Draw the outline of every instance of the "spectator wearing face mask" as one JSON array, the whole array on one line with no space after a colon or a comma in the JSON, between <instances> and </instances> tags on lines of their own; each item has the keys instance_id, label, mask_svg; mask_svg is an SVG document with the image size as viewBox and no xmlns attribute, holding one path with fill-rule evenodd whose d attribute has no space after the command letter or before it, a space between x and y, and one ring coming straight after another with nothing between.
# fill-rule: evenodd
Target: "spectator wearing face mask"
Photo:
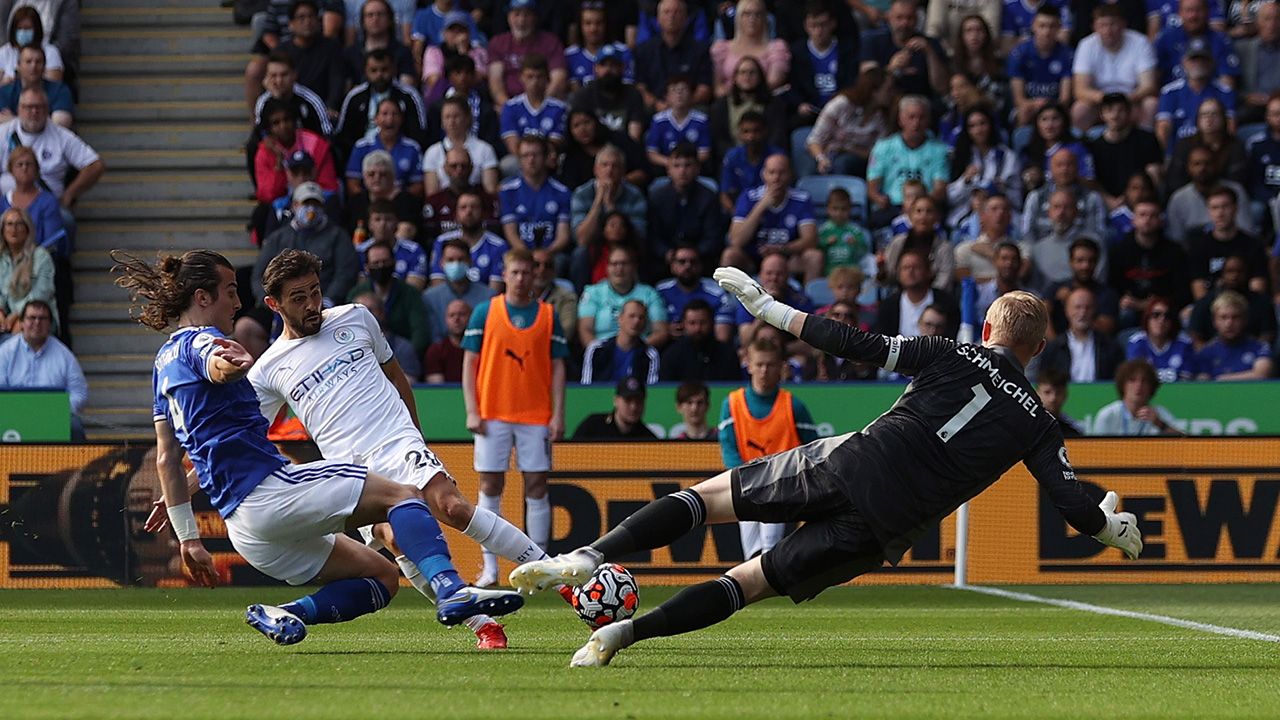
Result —
<instances>
[{"instance_id":1,"label":"spectator wearing face mask","mask_svg":"<svg viewBox=\"0 0 1280 720\"><path fill-rule=\"evenodd\" d=\"M263 303L265 292L262 281L267 264L282 251L289 248L309 251L321 259L322 264L319 276L326 307L345 302L357 278L360 263L350 237L344 228L329 219L323 208L325 197L319 185L311 181L301 185L293 191L292 211L293 216L289 224L278 229L265 238L253 271L252 293L259 306L236 322L235 337L256 357L255 348L265 350L274 316Z\"/></svg>"},{"instance_id":2,"label":"spectator wearing face mask","mask_svg":"<svg viewBox=\"0 0 1280 720\"><path fill-rule=\"evenodd\" d=\"M494 294L488 283L472 282L469 273L471 262L470 248L464 240L454 239L444 242L434 256L441 269L445 281L434 285L422 294L423 303L426 307L430 334L433 340L439 340L447 335L447 308L454 300L463 300L473 308L486 301Z\"/></svg>"},{"instance_id":3,"label":"spectator wearing face mask","mask_svg":"<svg viewBox=\"0 0 1280 720\"><path fill-rule=\"evenodd\" d=\"M411 341L416 355L421 356L429 344L429 334L426 314L419 291L398 278L395 273L395 254L391 245L379 242L368 247L365 253L365 281L358 284L348 293L346 300L350 302L363 293L372 293L382 305L385 318L384 328Z\"/></svg>"}]
</instances>

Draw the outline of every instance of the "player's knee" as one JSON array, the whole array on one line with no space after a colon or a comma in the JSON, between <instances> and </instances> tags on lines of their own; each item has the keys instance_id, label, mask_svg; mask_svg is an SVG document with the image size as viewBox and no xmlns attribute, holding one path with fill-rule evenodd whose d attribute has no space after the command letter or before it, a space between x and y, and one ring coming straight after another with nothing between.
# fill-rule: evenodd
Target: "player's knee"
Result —
<instances>
[{"instance_id":1,"label":"player's knee","mask_svg":"<svg viewBox=\"0 0 1280 720\"><path fill-rule=\"evenodd\" d=\"M453 528L464 531L470 523L474 512L474 507L454 489L452 492L435 494L428 498L428 503L433 513L439 521Z\"/></svg>"},{"instance_id":2,"label":"player's knee","mask_svg":"<svg viewBox=\"0 0 1280 720\"><path fill-rule=\"evenodd\" d=\"M399 589L399 578L400 576L398 566L388 562L383 562L374 578L384 586L388 593L389 597L394 598Z\"/></svg>"},{"instance_id":3,"label":"player's knee","mask_svg":"<svg viewBox=\"0 0 1280 720\"><path fill-rule=\"evenodd\" d=\"M548 495L547 477L545 473L526 473L524 477L525 487L525 497L535 499L542 499Z\"/></svg>"}]
</instances>

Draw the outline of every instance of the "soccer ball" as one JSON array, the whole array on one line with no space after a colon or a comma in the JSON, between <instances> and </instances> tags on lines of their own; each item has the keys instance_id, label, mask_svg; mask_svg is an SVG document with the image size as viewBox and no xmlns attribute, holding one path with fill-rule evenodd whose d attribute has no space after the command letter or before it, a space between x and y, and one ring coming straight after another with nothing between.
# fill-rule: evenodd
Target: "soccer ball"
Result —
<instances>
[{"instance_id":1,"label":"soccer ball","mask_svg":"<svg viewBox=\"0 0 1280 720\"><path fill-rule=\"evenodd\" d=\"M638 587L632 574L619 564L605 564L600 566L586 582L573 589L572 604L580 617L594 630L614 622L631 618L638 606Z\"/></svg>"}]
</instances>

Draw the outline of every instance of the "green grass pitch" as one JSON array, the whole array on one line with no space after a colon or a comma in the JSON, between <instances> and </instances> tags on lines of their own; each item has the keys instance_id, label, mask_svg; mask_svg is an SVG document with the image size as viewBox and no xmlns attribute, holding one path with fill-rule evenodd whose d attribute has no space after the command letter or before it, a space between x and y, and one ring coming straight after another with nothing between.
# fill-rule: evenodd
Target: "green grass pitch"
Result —
<instances>
[{"instance_id":1,"label":"green grass pitch","mask_svg":"<svg viewBox=\"0 0 1280 720\"><path fill-rule=\"evenodd\" d=\"M242 623L242 607L252 601L283 602L293 595L288 588L198 590L0 591L0 718L304 718L610 718L621 720L654 718L1057 717L1074 719L1280 717L1280 644L1232 638L1139 620L1104 616L935 587L835 589L798 608L777 598L760 604L705 632L648 642L620 654L608 669L568 669L568 658L587 637L586 628L555 594L539 596L506 622L512 648L481 654L465 628L446 630L435 623L431 605L406 588L386 611L342 625L317 626L301 645L278 648ZM1015 588L1022 591L1280 635L1280 585ZM642 611L670 595L670 589L641 587Z\"/></svg>"}]
</instances>

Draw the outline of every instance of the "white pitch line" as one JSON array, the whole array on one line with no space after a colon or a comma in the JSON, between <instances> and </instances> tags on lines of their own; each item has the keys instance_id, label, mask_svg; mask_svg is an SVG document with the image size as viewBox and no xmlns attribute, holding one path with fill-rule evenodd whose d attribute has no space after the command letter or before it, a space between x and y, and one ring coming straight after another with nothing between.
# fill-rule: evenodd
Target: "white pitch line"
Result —
<instances>
[{"instance_id":1,"label":"white pitch line","mask_svg":"<svg viewBox=\"0 0 1280 720\"><path fill-rule=\"evenodd\" d=\"M1068 609L1153 622L1237 638L1280 643L1280 635L1271 634L1198 622L1162 615L1120 609L1069 600L1041 596L989 587L967 585L962 587L948 586L953 588L1030 603L1039 603Z\"/></svg>"}]
</instances>

